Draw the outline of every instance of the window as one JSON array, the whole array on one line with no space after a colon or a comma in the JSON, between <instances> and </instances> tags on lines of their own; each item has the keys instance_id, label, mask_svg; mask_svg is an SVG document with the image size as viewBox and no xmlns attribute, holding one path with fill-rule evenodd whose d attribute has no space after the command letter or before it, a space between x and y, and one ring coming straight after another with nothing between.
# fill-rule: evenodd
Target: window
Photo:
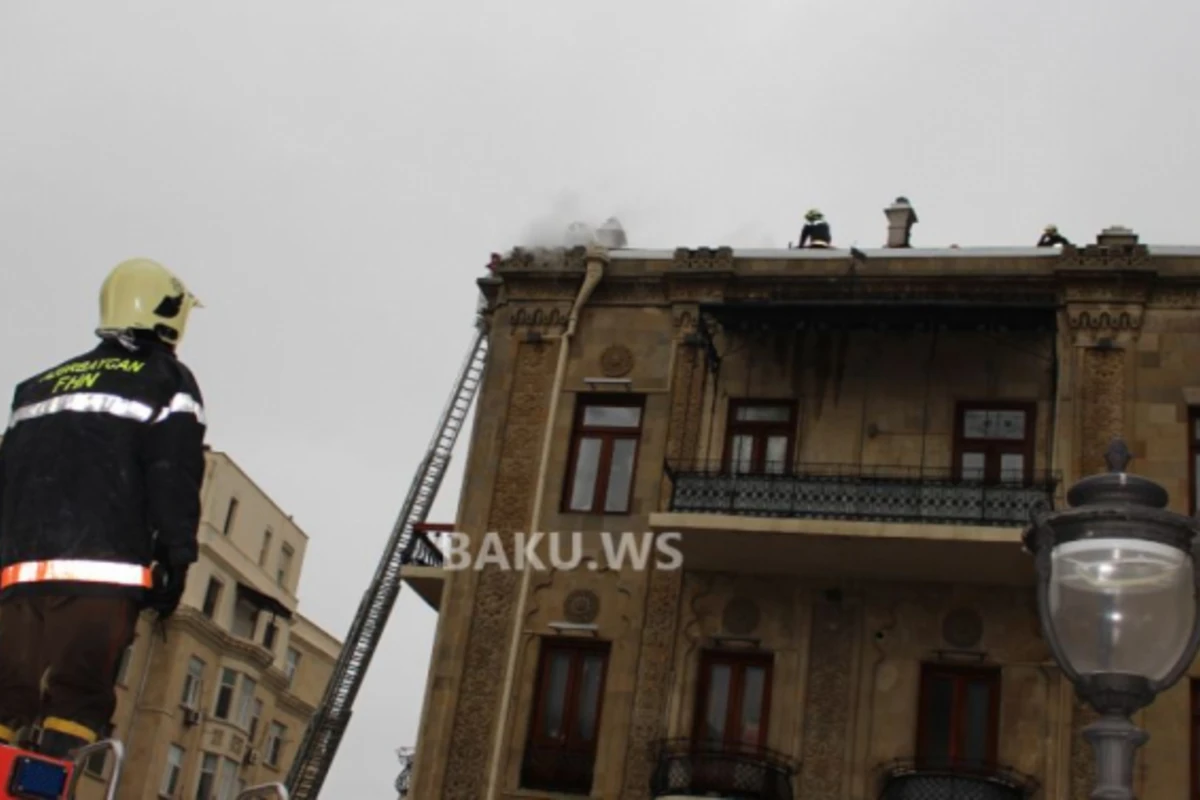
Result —
<instances>
[{"instance_id":1,"label":"window","mask_svg":"<svg viewBox=\"0 0 1200 800\"><path fill-rule=\"evenodd\" d=\"M291 568L291 564L294 553L293 549L289 544L284 543L281 548L279 564L276 578L278 586L286 588Z\"/></svg>"},{"instance_id":2,"label":"window","mask_svg":"<svg viewBox=\"0 0 1200 800\"><path fill-rule=\"evenodd\" d=\"M264 532L258 560L258 564L261 566L265 565L269 552L271 542L273 537L273 531L268 527Z\"/></svg>"},{"instance_id":3,"label":"window","mask_svg":"<svg viewBox=\"0 0 1200 800\"><path fill-rule=\"evenodd\" d=\"M627 514L630 510L632 489L643 414L643 398L636 396L621 395L617 396L581 396L578 402L571 445L570 462L564 494L566 511L602 514Z\"/></svg>"},{"instance_id":4,"label":"window","mask_svg":"<svg viewBox=\"0 0 1200 800\"><path fill-rule=\"evenodd\" d=\"M284 726L277 722L272 722L269 727L265 751L265 762L268 766L277 767L280 763L286 730Z\"/></svg>"},{"instance_id":5,"label":"window","mask_svg":"<svg viewBox=\"0 0 1200 800\"><path fill-rule=\"evenodd\" d=\"M253 702L250 720L247 729L248 735L248 739L252 745L255 740L264 708L263 700L256 698Z\"/></svg>"},{"instance_id":6,"label":"window","mask_svg":"<svg viewBox=\"0 0 1200 800\"><path fill-rule=\"evenodd\" d=\"M997 747L1000 689L999 669L960 668L926 663L922 670L918 720L918 758L927 763L954 765L961 767L981 766L995 761Z\"/></svg>"},{"instance_id":7,"label":"window","mask_svg":"<svg viewBox=\"0 0 1200 800\"><path fill-rule=\"evenodd\" d=\"M215 615L220 602L223 586L222 582L217 577L211 577L206 590L202 608L202 613L211 620Z\"/></svg>"},{"instance_id":8,"label":"window","mask_svg":"<svg viewBox=\"0 0 1200 800\"><path fill-rule=\"evenodd\" d=\"M289 647L286 652L285 675L287 676L289 689L294 681L299 665L301 654L294 648Z\"/></svg>"},{"instance_id":9,"label":"window","mask_svg":"<svg viewBox=\"0 0 1200 800\"><path fill-rule=\"evenodd\" d=\"M263 647L273 652L275 645L278 632L278 627L273 618L267 625L264 634Z\"/></svg>"},{"instance_id":10,"label":"window","mask_svg":"<svg viewBox=\"0 0 1200 800\"><path fill-rule=\"evenodd\" d=\"M796 423L794 402L739 400L730 400L725 450L725 468L735 473L764 474L781 474L787 472L792 464Z\"/></svg>"},{"instance_id":11,"label":"window","mask_svg":"<svg viewBox=\"0 0 1200 800\"><path fill-rule=\"evenodd\" d=\"M218 764L218 756L210 753L203 753L200 773L197 782L194 800L211 800L216 786L216 776Z\"/></svg>"},{"instance_id":12,"label":"window","mask_svg":"<svg viewBox=\"0 0 1200 800\"><path fill-rule=\"evenodd\" d=\"M237 513L239 506L239 502L236 497L231 497L229 503L222 531L224 535L229 535L231 532L236 520Z\"/></svg>"},{"instance_id":13,"label":"window","mask_svg":"<svg viewBox=\"0 0 1200 800\"><path fill-rule=\"evenodd\" d=\"M235 605L233 621L231 632L236 637L253 640L257 629L259 610L255 604L243 598L239 598Z\"/></svg>"},{"instance_id":14,"label":"window","mask_svg":"<svg viewBox=\"0 0 1200 800\"><path fill-rule=\"evenodd\" d=\"M701 658L694 736L697 741L717 745L760 747L765 746L768 728L773 660L771 654L708 651Z\"/></svg>"},{"instance_id":15,"label":"window","mask_svg":"<svg viewBox=\"0 0 1200 800\"><path fill-rule=\"evenodd\" d=\"M1188 436L1189 448L1190 494L1190 513L1195 514L1200 506L1200 470L1200 407L1189 408L1188 420L1189 428Z\"/></svg>"},{"instance_id":16,"label":"window","mask_svg":"<svg viewBox=\"0 0 1200 800\"><path fill-rule=\"evenodd\" d=\"M238 673L232 669L224 668L221 673L221 677L213 713L215 718L223 720L228 720L230 714L237 682Z\"/></svg>"},{"instance_id":17,"label":"window","mask_svg":"<svg viewBox=\"0 0 1200 800\"><path fill-rule=\"evenodd\" d=\"M86 761L84 767L86 773L98 778L103 778L105 768L107 761L107 751L102 751L92 754Z\"/></svg>"},{"instance_id":18,"label":"window","mask_svg":"<svg viewBox=\"0 0 1200 800\"><path fill-rule=\"evenodd\" d=\"M185 752L179 745L171 744L168 749L165 770L160 785L159 796L171 798L176 796L184 760Z\"/></svg>"},{"instance_id":19,"label":"window","mask_svg":"<svg viewBox=\"0 0 1200 800\"><path fill-rule=\"evenodd\" d=\"M1034 458L1034 420L1036 405L1031 403L1001 403L985 404L963 403L959 405L955 439L954 472L957 480L978 481L988 484L1030 482Z\"/></svg>"},{"instance_id":20,"label":"window","mask_svg":"<svg viewBox=\"0 0 1200 800\"><path fill-rule=\"evenodd\" d=\"M522 785L526 788L550 791L587 793L591 790L596 749L609 651L608 643L589 641L563 641L543 639L533 711L522 771Z\"/></svg>"},{"instance_id":21,"label":"window","mask_svg":"<svg viewBox=\"0 0 1200 800\"><path fill-rule=\"evenodd\" d=\"M187 671L185 678L180 702L183 707L190 709L199 709L201 700L202 685L205 662L194 656L189 659Z\"/></svg>"},{"instance_id":22,"label":"window","mask_svg":"<svg viewBox=\"0 0 1200 800\"><path fill-rule=\"evenodd\" d=\"M122 654L117 666L116 673L116 684L126 685L132 657L133 649L132 643L122 651Z\"/></svg>"},{"instance_id":23,"label":"window","mask_svg":"<svg viewBox=\"0 0 1200 800\"><path fill-rule=\"evenodd\" d=\"M253 711L254 694L257 687L256 681L243 674L239 693L237 717L237 725L248 730Z\"/></svg>"},{"instance_id":24,"label":"window","mask_svg":"<svg viewBox=\"0 0 1200 800\"><path fill-rule=\"evenodd\" d=\"M235 760L223 757L220 761L219 778L218 783L219 787L218 800L235 800L240 763Z\"/></svg>"}]
</instances>

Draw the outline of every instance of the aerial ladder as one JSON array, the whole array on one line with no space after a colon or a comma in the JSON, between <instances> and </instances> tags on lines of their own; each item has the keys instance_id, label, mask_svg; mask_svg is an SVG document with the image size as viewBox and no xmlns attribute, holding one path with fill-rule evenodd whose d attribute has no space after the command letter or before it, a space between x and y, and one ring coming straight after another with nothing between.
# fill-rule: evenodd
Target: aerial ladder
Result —
<instances>
[{"instance_id":1,"label":"aerial ladder","mask_svg":"<svg viewBox=\"0 0 1200 800\"><path fill-rule=\"evenodd\" d=\"M418 545L431 546L420 527L426 520L444 476L454 447L481 383L488 352L487 328L482 314L477 314L474 339L426 453L420 464L386 546L384 554L354 618L322 700L308 726L286 780L290 800L315 800L319 794L349 722L353 705L401 588L401 568L410 562ZM481 297L480 311L485 307Z\"/></svg>"}]
</instances>

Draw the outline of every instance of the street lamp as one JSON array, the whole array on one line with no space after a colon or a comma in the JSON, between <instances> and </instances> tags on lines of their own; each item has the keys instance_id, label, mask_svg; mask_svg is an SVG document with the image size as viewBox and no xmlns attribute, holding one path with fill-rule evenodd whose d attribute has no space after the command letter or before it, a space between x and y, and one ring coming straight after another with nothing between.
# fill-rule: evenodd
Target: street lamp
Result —
<instances>
[{"instance_id":1,"label":"street lamp","mask_svg":"<svg viewBox=\"0 0 1200 800\"><path fill-rule=\"evenodd\" d=\"M1068 510L1053 512L1044 504L1031 513L1032 523L1022 538L1037 562L1039 622L1053 656L1082 699L1101 716L1082 733L1095 749L1097 779L1091 800L1136 800L1132 789L1135 753L1150 737L1129 718L1182 678L1200 648L1200 570L1193 556L1193 544L1200 525L1196 519L1167 511L1168 491L1149 479L1125 473L1131 456L1124 442L1117 438L1104 455L1109 471L1079 480L1067 493Z\"/></svg>"}]
</instances>

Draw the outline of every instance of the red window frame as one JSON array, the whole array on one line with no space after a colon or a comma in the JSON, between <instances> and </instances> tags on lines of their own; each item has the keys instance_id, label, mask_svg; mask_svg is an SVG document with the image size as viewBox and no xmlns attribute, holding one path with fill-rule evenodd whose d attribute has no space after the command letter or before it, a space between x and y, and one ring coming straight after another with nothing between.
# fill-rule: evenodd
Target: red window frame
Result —
<instances>
[{"instance_id":1,"label":"red window frame","mask_svg":"<svg viewBox=\"0 0 1200 800\"><path fill-rule=\"evenodd\" d=\"M637 480L637 463L639 458L641 437L645 424L645 396L636 394L580 394L577 399L572 429L568 466L565 475L561 506L561 513L616 515L627 515L631 513ZM593 489L592 504L588 509L572 508L572 498L580 453L581 442L585 439L601 439L601 447ZM619 440L634 441L629 488L622 508L608 511L605 507L612 466L614 443ZM605 406L640 409L638 426L625 427L584 425L587 408Z\"/></svg>"},{"instance_id":2,"label":"red window frame","mask_svg":"<svg viewBox=\"0 0 1200 800\"><path fill-rule=\"evenodd\" d=\"M730 400L728 405L722 470L729 473L732 469L733 443L735 436L744 435L752 436L754 441L749 474L762 474L766 472L766 443L770 436L785 436L787 440L784 473L790 471L793 465L796 443L797 405L795 400L778 400L744 398ZM737 421L737 411L748 407L784 408L788 414L787 421Z\"/></svg>"}]
</instances>

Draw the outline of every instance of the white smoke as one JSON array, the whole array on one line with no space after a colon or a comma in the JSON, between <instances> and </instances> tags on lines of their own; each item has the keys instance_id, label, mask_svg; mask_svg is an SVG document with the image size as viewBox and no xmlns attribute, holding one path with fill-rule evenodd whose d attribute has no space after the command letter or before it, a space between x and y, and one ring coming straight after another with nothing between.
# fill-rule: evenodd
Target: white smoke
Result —
<instances>
[{"instance_id":1,"label":"white smoke","mask_svg":"<svg viewBox=\"0 0 1200 800\"><path fill-rule=\"evenodd\" d=\"M557 197L548 212L534 219L519 238L519 246L526 250L569 248L596 242L610 248L627 247L627 237L617 217L610 216L598 226L584 220L600 217L586 208L574 192L564 192Z\"/></svg>"}]
</instances>

